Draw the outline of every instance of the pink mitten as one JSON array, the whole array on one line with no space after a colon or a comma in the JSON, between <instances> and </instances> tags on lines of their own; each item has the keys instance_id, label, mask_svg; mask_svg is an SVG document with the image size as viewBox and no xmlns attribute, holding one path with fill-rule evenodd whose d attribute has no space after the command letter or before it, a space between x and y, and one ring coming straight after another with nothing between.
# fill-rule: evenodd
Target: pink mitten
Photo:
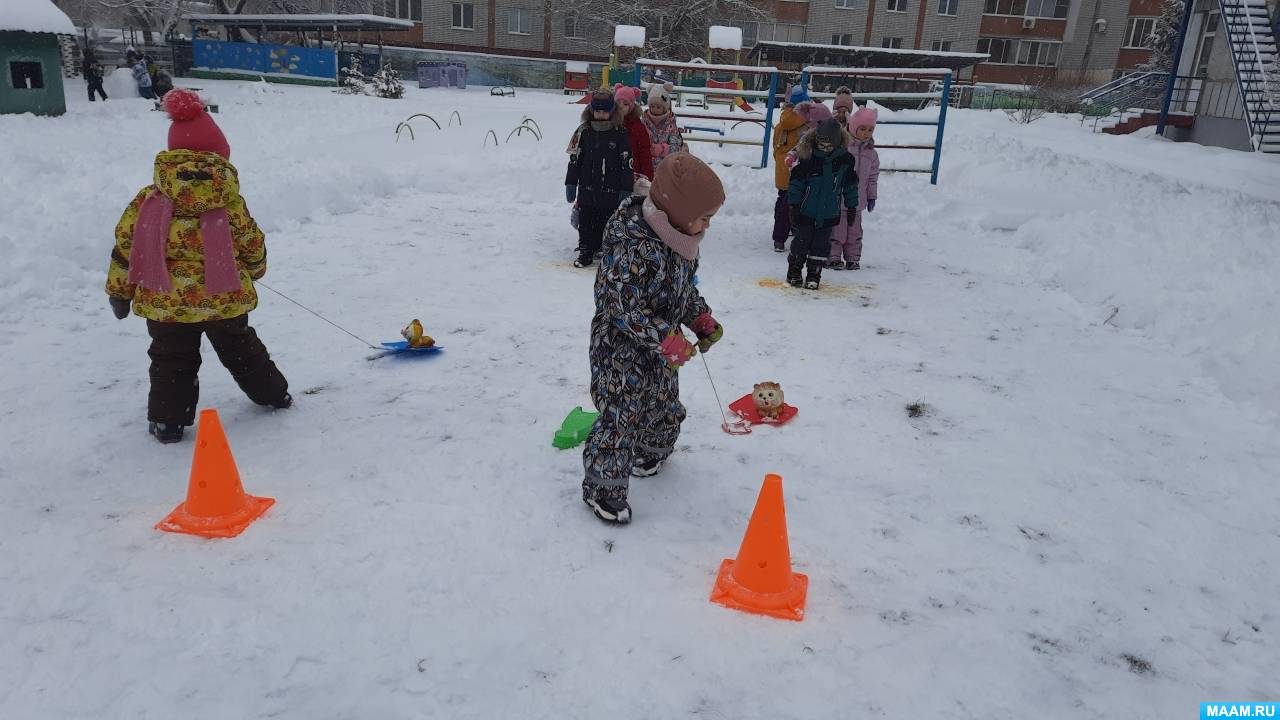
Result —
<instances>
[{"instance_id":1,"label":"pink mitten","mask_svg":"<svg viewBox=\"0 0 1280 720\"><path fill-rule=\"evenodd\" d=\"M784 161L785 164L788 169L792 169L798 162L798 155L793 151L787 154Z\"/></svg>"},{"instance_id":2,"label":"pink mitten","mask_svg":"<svg viewBox=\"0 0 1280 720\"><path fill-rule=\"evenodd\" d=\"M681 366L695 354L695 347L684 338L682 334L672 331L660 345L660 352L669 367L676 368Z\"/></svg>"}]
</instances>

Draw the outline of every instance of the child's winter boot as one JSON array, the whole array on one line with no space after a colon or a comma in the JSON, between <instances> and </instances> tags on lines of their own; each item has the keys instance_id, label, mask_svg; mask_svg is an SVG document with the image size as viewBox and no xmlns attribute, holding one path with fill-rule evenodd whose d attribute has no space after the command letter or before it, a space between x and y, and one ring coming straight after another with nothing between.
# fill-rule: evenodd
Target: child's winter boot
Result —
<instances>
[{"instance_id":1,"label":"child's winter boot","mask_svg":"<svg viewBox=\"0 0 1280 720\"><path fill-rule=\"evenodd\" d=\"M631 518L631 510L626 500L627 490L623 487L590 487L584 484L583 491L583 500L598 518L606 522L616 524L627 524Z\"/></svg>"},{"instance_id":2,"label":"child's winter boot","mask_svg":"<svg viewBox=\"0 0 1280 720\"><path fill-rule=\"evenodd\" d=\"M785 241L775 241L773 245L775 252L781 253L786 251Z\"/></svg>"},{"instance_id":3,"label":"child's winter boot","mask_svg":"<svg viewBox=\"0 0 1280 720\"><path fill-rule=\"evenodd\" d=\"M148 432L155 437L161 444L170 444L180 442L184 436L185 427L181 425L156 422L149 422Z\"/></svg>"},{"instance_id":4,"label":"child's winter boot","mask_svg":"<svg viewBox=\"0 0 1280 720\"><path fill-rule=\"evenodd\" d=\"M801 287L803 284L802 274L803 260L797 259L793 257L788 257L788 269L786 278L786 282L793 287Z\"/></svg>"},{"instance_id":5,"label":"child's winter boot","mask_svg":"<svg viewBox=\"0 0 1280 720\"><path fill-rule=\"evenodd\" d=\"M821 273L823 265L823 261L811 260L807 264L807 272L804 286L806 289L815 290L819 288Z\"/></svg>"},{"instance_id":6,"label":"child's winter boot","mask_svg":"<svg viewBox=\"0 0 1280 720\"><path fill-rule=\"evenodd\" d=\"M637 458L633 466L631 475L635 477L650 477L655 475L662 470L665 460L659 459Z\"/></svg>"}]
</instances>

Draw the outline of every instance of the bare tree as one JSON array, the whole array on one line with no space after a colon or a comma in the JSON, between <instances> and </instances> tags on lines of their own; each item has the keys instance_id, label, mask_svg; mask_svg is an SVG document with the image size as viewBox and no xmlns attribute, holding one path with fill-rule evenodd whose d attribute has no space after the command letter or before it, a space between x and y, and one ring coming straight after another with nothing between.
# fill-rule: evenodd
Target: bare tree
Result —
<instances>
[{"instance_id":1,"label":"bare tree","mask_svg":"<svg viewBox=\"0 0 1280 720\"><path fill-rule=\"evenodd\" d=\"M726 25L768 19L761 0L556 0L557 9L576 16L582 25L611 28L618 24L643 26L647 28L647 50L661 58L684 60L705 56L709 29L713 25ZM602 54L607 54L612 44L612 33L595 33L589 39Z\"/></svg>"}]
</instances>

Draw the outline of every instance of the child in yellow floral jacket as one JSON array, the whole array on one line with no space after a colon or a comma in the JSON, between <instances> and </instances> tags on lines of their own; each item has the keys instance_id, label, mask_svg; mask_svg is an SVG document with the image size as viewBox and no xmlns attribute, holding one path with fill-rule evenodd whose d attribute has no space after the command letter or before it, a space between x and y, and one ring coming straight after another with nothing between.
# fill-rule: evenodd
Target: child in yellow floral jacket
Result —
<instances>
[{"instance_id":1,"label":"child in yellow floral jacket","mask_svg":"<svg viewBox=\"0 0 1280 720\"><path fill-rule=\"evenodd\" d=\"M162 101L172 121L167 150L156 155L153 184L141 190L126 209L117 226L106 287L114 314L122 320L132 310L145 319L152 342L148 410L149 432L163 443L178 442L194 420L199 391L200 343L206 334L219 358L248 397L260 405L283 409L292 405L286 381L246 318L258 303L253 281L262 277L267 269L264 236L240 197L237 170L229 163L230 146L195 92L175 88Z\"/></svg>"}]
</instances>

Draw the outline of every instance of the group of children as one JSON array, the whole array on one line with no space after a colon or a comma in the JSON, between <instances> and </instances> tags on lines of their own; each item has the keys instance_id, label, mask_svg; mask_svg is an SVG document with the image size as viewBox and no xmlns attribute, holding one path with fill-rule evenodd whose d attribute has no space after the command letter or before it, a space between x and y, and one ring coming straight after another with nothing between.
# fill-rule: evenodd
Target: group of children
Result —
<instances>
[{"instance_id":1,"label":"group of children","mask_svg":"<svg viewBox=\"0 0 1280 720\"><path fill-rule=\"evenodd\" d=\"M787 236L792 236L786 278L789 285L818 289L823 269L860 270L863 234L863 213L874 211L878 194L879 159L873 136L877 119L876 110L866 107L856 109L851 91L843 86L837 91L832 113L823 103L811 100L802 86L794 86L787 95L774 138L775 183L778 190L772 239L775 251L785 253Z\"/></svg>"},{"instance_id":2,"label":"group of children","mask_svg":"<svg viewBox=\"0 0 1280 720\"><path fill-rule=\"evenodd\" d=\"M591 394L599 416L584 447L582 499L601 520L618 524L630 521L629 477L657 474L674 449L686 411L679 398L678 370L686 361L716 345L725 332L695 285L701 242L726 197L716 172L687 151L671 110L671 86L650 87L647 112L640 113L638 90L624 87L593 93L570 143L565 196L576 205L580 243L576 266L587 267L599 256L589 348ZM241 198L228 142L196 93L176 88L164 97L163 106L171 118L168 149L155 158L155 182L138 192L117 225L106 286L110 306L119 319L132 312L146 319L150 342L149 432L163 443L178 442L194 420L199 391L200 343L204 335L246 395L260 405L283 410L293 403L285 380L247 320L257 301L253 283L266 271L265 239ZM802 266L807 266L809 286L816 287L824 264L843 255L857 268L861 211L875 208L874 111L853 111L852 97L837 99L835 116L793 89L781 124L780 203L788 209L783 220L794 234L787 279L798 284ZM829 251L831 231L846 221L836 251ZM775 227L776 248L785 244L787 230Z\"/></svg>"}]
</instances>

